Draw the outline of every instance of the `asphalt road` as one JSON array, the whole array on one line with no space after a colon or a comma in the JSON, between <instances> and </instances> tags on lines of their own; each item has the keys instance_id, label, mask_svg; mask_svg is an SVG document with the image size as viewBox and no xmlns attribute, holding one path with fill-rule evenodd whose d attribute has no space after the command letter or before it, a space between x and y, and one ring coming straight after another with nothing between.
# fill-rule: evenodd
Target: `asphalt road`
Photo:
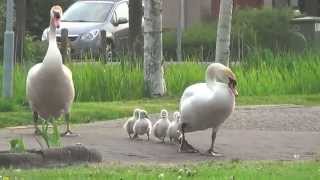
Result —
<instances>
[{"instance_id":1,"label":"asphalt road","mask_svg":"<svg viewBox=\"0 0 320 180\"><path fill-rule=\"evenodd\" d=\"M305 160L320 157L320 107L286 106L248 106L237 108L233 114L223 125L218 133L216 141L216 150L225 155L215 159L224 160L236 159L243 160ZM125 119L119 119L117 120L78 125L72 125L74 131L81 135L78 137L64 137L62 140L64 145L71 145L77 143L81 143L89 147L96 148L102 153L104 162L137 163L181 163L194 162L206 160L211 160L214 158L198 153L192 154L178 153L176 145L168 143L164 144L152 137L150 141L146 141L146 136L136 140L129 140L128 136L122 128ZM15 137L23 137L28 148L38 148L40 147L34 137L32 127L18 127L10 128L0 129L0 150L9 150L9 140ZM202 152L206 151L210 144L210 130L206 130L187 134L187 138L191 144ZM154 121L159 116L156 114L151 116Z\"/></svg>"}]
</instances>

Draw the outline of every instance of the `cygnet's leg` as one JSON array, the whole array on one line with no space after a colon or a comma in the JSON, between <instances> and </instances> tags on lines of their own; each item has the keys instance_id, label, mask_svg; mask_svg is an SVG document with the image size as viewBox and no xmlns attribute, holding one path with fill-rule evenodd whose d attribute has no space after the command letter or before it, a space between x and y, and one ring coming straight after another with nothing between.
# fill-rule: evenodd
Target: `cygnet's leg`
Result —
<instances>
[{"instance_id":1,"label":"cygnet's leg","mask_svg":"<svg viewBox=\"0 0 320 180\"><path fill-rule=\"evenodd\" d=\"M165 137L162 138L162 143L165 144Z\"/></svg>"},{"instance_id":2,"label":"cygnet's leg","mask_svg":"<svg viewBox=\"0 0 320 180\"><path fill-rule=\"evenodd\" d=\"M133 137L131 138L134 139L138 138L138 134L134 133Z\"/></svg>"},{"instance_id":3,"label":"cygnet's leg","mask_svg":"<svg viewBox=\"0 0 320 180\"><path fill-rule=\"evenodd\" d=\"M223 155L214 151L214 145L216 137L217 131L215 128L212 128L212 140L211 145L208 151L207 151L209 155L211 155L215 157L218 157L223 156Z\"/></svg>"},{"instance_id":4,"label":"cygnet's leg","mask_svg":"<svg viewBox=\"0 0 320 180\"><path fill-rule=\"evenodd\" d=\"M78 136L80 135L78 134L73 133L70 129L70 113L68 112L69 113L65 113L66 128L66 131L61 135L63 136L67 136L71 137Z\"/></svg>"},{"instance_id":5,"label":"cygnet's leg","mask_svg":"<svg viewBox=\"0 0 320 180\"><path fill-rule=\"evenodd\" d=\"M181 127L181 132L182 136L180 144L179 152L188 153L195 153L200 152L197 149L193 148L193 146L188 143L185 139L185 134L184 132L185 124L182 124Z\"/></svg>"},{"instance_id":6,"label":"cygnet's leg","mask_svg":"<svg viewBox=\"0 0 320 180\"><path fill-rule=\"evenodd\" d=\"M41 132L38 126L38 117L39 119L38 113L34 111L33 114L33 118L35 130L35 132L33 132L37 135L40 135L41 133Z\"/></svg>"},{"instance_id":7,"label":"cygnet's leg","mask_svg":"<svg viewBox=\"0 0 320 180\"><path fill-rule=\"evenodd\" d=\"M150 139L150 135L148 130L147 135L147 139L149 142Z\"/></svg>"}]
</instances>

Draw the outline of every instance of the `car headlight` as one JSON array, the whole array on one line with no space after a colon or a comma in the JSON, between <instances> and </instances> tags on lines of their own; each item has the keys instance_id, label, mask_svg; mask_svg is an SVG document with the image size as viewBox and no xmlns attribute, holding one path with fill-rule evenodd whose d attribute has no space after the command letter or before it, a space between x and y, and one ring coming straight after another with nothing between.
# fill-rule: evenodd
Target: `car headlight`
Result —
<instances>
[{"instance_id":1,"label":"car headlight","mask_svg":"<svg viewBox=\"0 0 320 180\"><path fill-rule=\"evenodd\" d=\"M86 33L81 36L81 40L93 40L94 39L99 35L100 31L101 30L95 29L93 30L92 30L87 33Z\"/></svg>"},{"instance_id":2,"label":"car headlight","mask_svg":"<svg viewBox=\"0 0 320 180\"><path fill-rule=\"evenodd\" d=\"M41 39L43 41L49 40L48 39L49 28L46 28L43 32Z\"/></svg>"}]
</instances>

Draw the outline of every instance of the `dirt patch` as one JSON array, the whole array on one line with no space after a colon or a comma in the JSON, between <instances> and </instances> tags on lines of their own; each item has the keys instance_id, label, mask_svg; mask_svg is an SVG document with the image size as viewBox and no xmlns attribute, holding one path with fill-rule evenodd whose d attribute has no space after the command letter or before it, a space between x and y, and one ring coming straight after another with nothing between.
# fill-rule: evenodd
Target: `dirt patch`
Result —
<instances>
[{"instance_id":1,"label":"dirt patch","mask_svg":"<svg viewBox=\"0 0 320 180\"><path fill-rule=\"evenodd\" d=\"M301 160L314 159L320 151L320 107L282 106L249 106L237 108L233 115L224 123L217 135L216 146L217 151L225 155L218 160L240 159L241 160ZM71 145L77 143L81 143L90 148L98 149L102 154L104 162L137 163L182 163L208 160L212 160L213 158L196 153L197 154L183 154L177 152L178 146L169 143L163 144L152 137L150 141L146 141L146 137L142 137L137 140L131 141L125 132L122 128L125 118L119 120L107 121L81 125L73 125L74 132L80 133L80 137L62 138L64 145ZM22 136L28 148L39 148L37 143L34 138L32 128L26 128L22 129L4 129L0 130L0 150L6 150L9 148L8 143L10 139ZM187 140L202 152L206 151L210 144L210 130L206 130L187 134ZM151 115L153 120L157 119L159 115Z\"/></svg>"},{"instance_id":2,"label":"dirt patch","mask_svg":"<svg viewBox=\"0 0 320 180\"><path fill-rule=\"evenodd\" d=\"M99 152L94 149L89 149L81 145L77 145L75 146L69 146L61 148L56 148L40 150L29 150L23 153L0 152L0 167L9 168L9 167L20 168L46 167L58 166L62 166L82 163L97 162L102 162L102 156Z\"/></svg>"}]
</instances>

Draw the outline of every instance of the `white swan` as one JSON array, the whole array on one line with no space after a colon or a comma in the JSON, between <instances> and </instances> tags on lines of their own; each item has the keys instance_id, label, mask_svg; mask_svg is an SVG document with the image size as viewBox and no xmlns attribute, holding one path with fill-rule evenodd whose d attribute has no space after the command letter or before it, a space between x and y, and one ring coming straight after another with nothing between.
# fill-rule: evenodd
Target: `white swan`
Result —
<instances>
[{"instance_id":1,"label":"white swan","mask_svg":"<svg viewBox=\"0 0 320 180\"><path fill-rule=\"evenodd\" d=\"M236 88L236 78L233 72L227 67L221 64L217 63L213 63L208 66L206 73L206 83L200 83L192 85L186 88L181 98L180 103L181 120L180 124L180 128L182 135L181 143L180 148L180 152L198 152L193 147L186 142L184 132L190 132L212 128L212 138L211 145L208 151L208 153L214 156L219 155L214 152L214 144L216 136L217 131L219 127L230 115L233 111L235 106L235 98L238 94Z\"/></svg>"},{"instance_id":2,"label":"white swan","mask_svg":"<svg viewBox=\"0 0 320 180\"><path fill-rule=\"evenodd\" d=\"M72 73L67 67L63 65L62 57L58 48L56 40L56 28L59 28L61 16L62 16L62 8L59 6L53 6L50 11L49 45L45 56L42 63L38 63L31 68L28 73L26 83L26 94L30 105L33 112L34 124L36 129L36 133L39 132L38 125L37 127L38 116L39 116L47 120L50 118L57 118L64 114L67 126L66 131L63 135L72 135L69 124L70 118L70 108L72 104L74 97L74 86L72 78Z\"/></svg>"},{"instance_id":3,"label":"white swan","mask_svg":"<svg viewBox=\"0 0 320 180\"><path fill-rule=\"evenodd\" d=\"M148 117L147 112L145 110L141 110L140 112L139 110L139 117L134 124L133 128L134 134L133 138L137 138L139 136L137 135L142 135L146 134L149 141L150 137L150 135L152 127L152 124Z\"/></svg>"},{"instance_id":4,"label":"white swan","mask_svg":"<svg viewBox=\"0 0 320 180\"><path fill-rule=\"evenodd\" d=\"M170 141L171 143L173 139L175 141L177 142L180 135L179 130L180 116L180 112L177 111L173 113L173 120L170 124L168 128L167 135L169 137Z\"/></svg>"},{"instance_id":5,"label":"white swan","mask_svg":"<svg viewBox=\"0 0 320 180\"><path fill-rule=\"evenodd\" d=\"M170 122L168 118L168 111L164 109L160 111L160 119L154 124L152 129L154 136L161 140L162 140L163 144L166 136L168 128L170 124Z\"/></svg>"},{"instance_id":6,"label":"white swan","mask_svg":"<svg viewBox=\"0 0 320 180\"><path fill-rule=\"evenodd\" d=\"M129 136L130 140L132 138L131 135L134 134L133 127L136 120L138 120L139 116L139 113L140 109L136 108L133 113L133 116L128 119L125 123L123 127L127 132Z\"/></svg>"}]
</instances>

